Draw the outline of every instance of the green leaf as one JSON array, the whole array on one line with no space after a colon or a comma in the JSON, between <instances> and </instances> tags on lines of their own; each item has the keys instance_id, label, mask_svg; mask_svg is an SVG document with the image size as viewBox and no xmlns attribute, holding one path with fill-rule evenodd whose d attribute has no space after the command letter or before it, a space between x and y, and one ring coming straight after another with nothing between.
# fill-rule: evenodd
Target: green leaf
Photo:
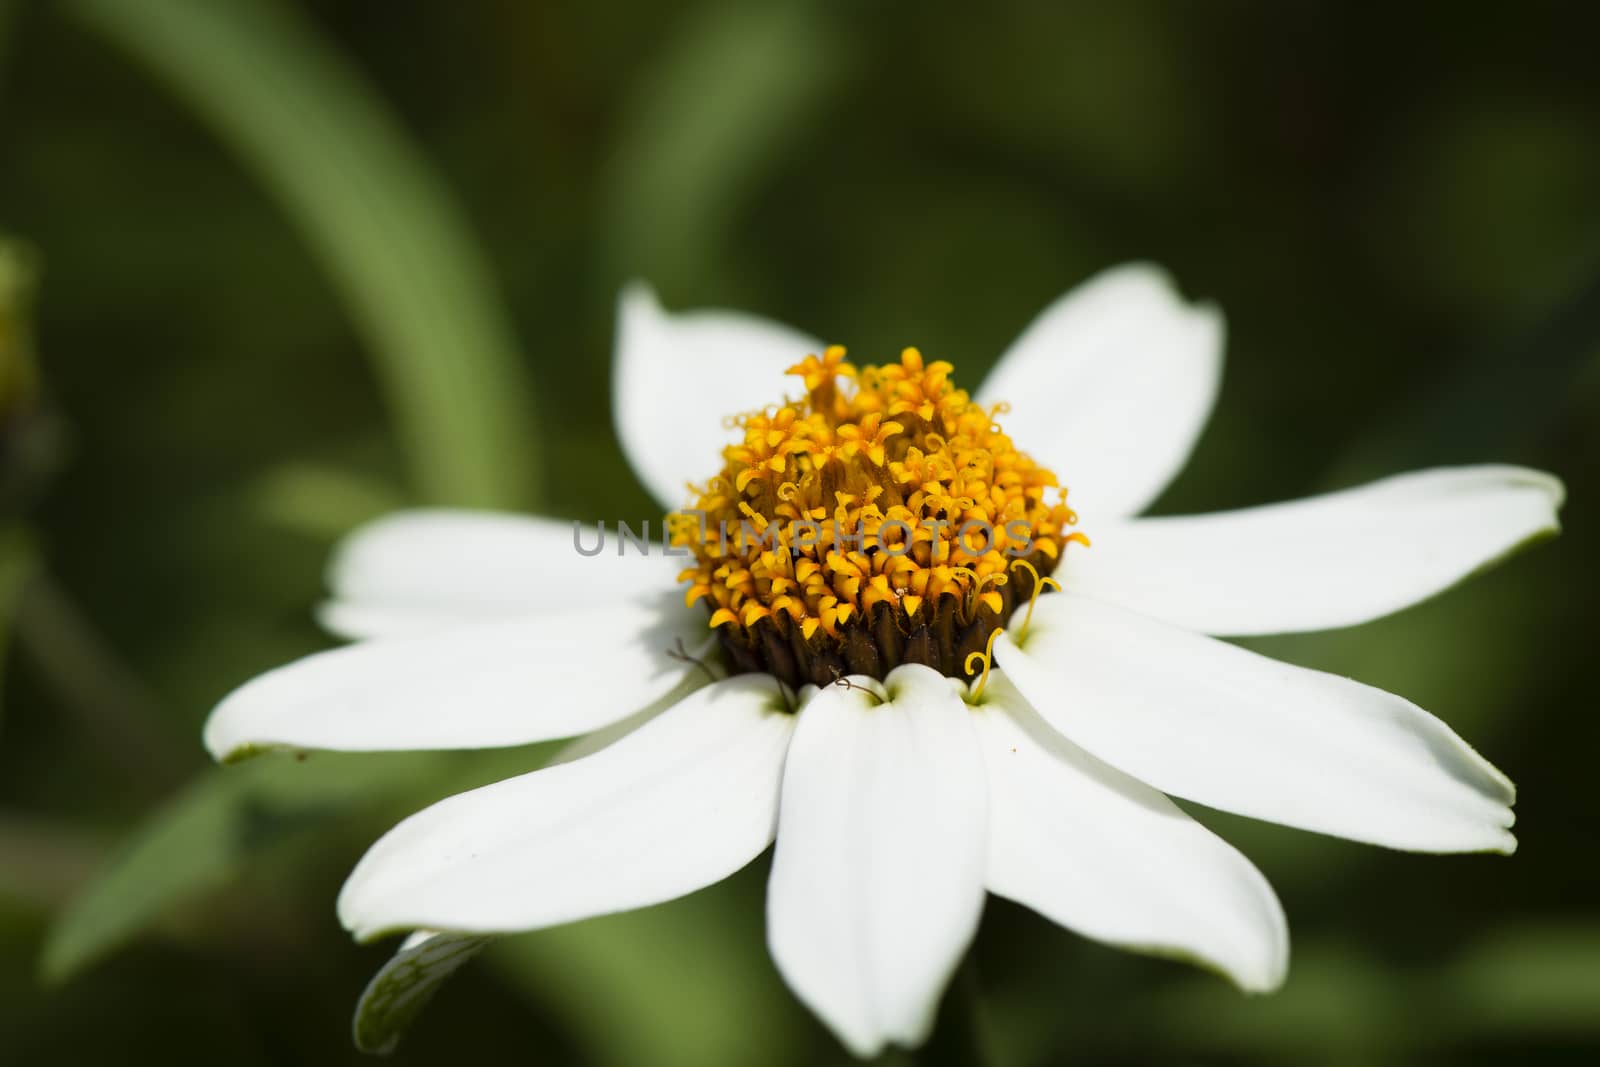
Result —
<instances>
[{"instance_id":1,"label":"green leaf","mask_svg":"<svg viewBox=\"0 0 1600 1067\"><path fill-rule=\"evenodd\" d=\"M274 753L234 766L213 768L134 831L104 870L58 915L44 946L41 968L46 981L62 982L207 891L229 882L249 860L299 834L334 828L357 815L380 809L386 814L413 810L449 794L540 766L550 746L481 752L352 754L320 752L298 758Z\"/></svg>"},{"instance_id":2,"label":"green leaf","mask_svg":"<svg viewBox=\"0 0 1600 1067\"><path fill-rule=\"evenodd\" d=\"M246 497L250 510L282 528L295 531L319 540L333 541L364 522L405 506L406 502L393 488L337 467L310 463L292 463L270 469L246 489Z\"/></svg>"},{"instance_id":3,"label":"green leaf","mask_svg":"<svg viewBox=\"0 0 1600 1067\"><path fill-rule=\"evenodd\" d=\"M423 495L432 503L512 508L529 503L534 487L534 438L529 410L532 393L483 256L448 194L378 97L293 9L270 0L194 3L187 0L75 0L65 9L146 65L207 122L276 197L330 273L370 347Z\"/></svg>"},{"instance_id":4,"label":"green leaf","mask_svg":"<svg viewBox=\"0 0 1600 1067\"><path fill-rule=\"evenodd\" d=\"M363 992L354 1017L353 1034L356 1045L361 1051L382 1055L392 1052L417 1015L445 980L489 943L490 937L421 931L407 940L393 958L381 968Z\"/></svg>"}]
</instances>

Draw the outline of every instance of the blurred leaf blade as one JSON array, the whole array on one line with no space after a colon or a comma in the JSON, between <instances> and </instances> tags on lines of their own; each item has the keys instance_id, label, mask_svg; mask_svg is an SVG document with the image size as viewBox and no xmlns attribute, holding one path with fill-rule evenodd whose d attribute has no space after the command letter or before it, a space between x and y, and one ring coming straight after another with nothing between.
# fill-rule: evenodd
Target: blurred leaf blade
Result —
<instances>
[{"instance_id":1,"label":"blurred leaf blade","mask_svg":"<svg viewBox=\"0 0 1600 1067\"><path fill-rule=\"evenodd\" d=\"M303 832L323 832L363 813L392 815L419 808L441 797L541 765L547 752L537 747L474 752L312 753L305 759L267 754L236 766L213 767L171 801L151 814L109 862L57 916L45 943L40 966L45 981L62 983L208 890L218 888L265 851Z\"/></svg>"},{"instance_id":2,"label":"blurred leaf blade","mask_svg":"<svg viewBox=\"0 0 1600 1067\"><path fill-rule=\"evenodd\" d=\"M812 123L849 68L848 42L838 40L822 10L805 4L714 6L685 19L656 67L651 71L619 137L609 170L609 238L615 269L623 275L690 280L711 271L751 189L794 140L797 129Z\"/></svg>"},{"instance_id":3,"label":"blurred leaf blade","mask_svg":"<svg viewBox=\"0 0 1600 1067\"><path fill-rule=\"evenodd\" d=\"M535 476L531 396L507 317L497 301L487 265L450 197L375 94L294 11L271 0L239 0L215 5L156 0L134 6L111 0L76 0L67 10L144 64L209 124L277 198L327 268L367 341L422 493L431 503L514 508L532 500Z\"/></svg>"},{"instance_id":4,"label":"blurred leaf blade","mask_svg":"<svg viewBox=\"0 0 1600 1067\"><path fill-rule=\"evenodd\" d=\"M46 942L41 967L46 981L61 982L125 942L189 896L224 883L256 842L269 839L292 820L288 801L301 806L336 800L328 789L340 787L344 761L339 761L339 774L329 780L318 765L305 774L290 759L261 759L243 767L214 769L149 818L108 865L59 916Z\"/></svg>"},{"instance_id":5,"label":"blurred leaf blade","mask_svg":"<svg viewBox=\"0 0 1600 1067\"><path fill-rule=\"evenodd\" d=\"M344 468L308 462L292 462L279 465L265 472L244 490L250 511L281 527L331 543L356 526L405 505L405 500L395 487L362 476Z\"/></svg>"},{"instance_id":6,"label":"blurred leaf blade","mask_svg":"<svg viewBox=\"0 0 1600 1067\"><path fill-rule=\"evenodd\" d=\"M1468 1006L1456 1014L1463 1028L1489 1033L1522 1032L1594 1037L1600 1030L1600 924L1587 917L1582 921L1505 927L1486 937L1444 974L1450 1004Z\"/></svg>"},{"instance_id":7,"label":"blurred leaf blade","mask_svg":"<svg viewBox=\"0 0 1600 1067\"><path fill-rule=\"evenodd\" d=\"M486 962L537 1002L555 1005L575 1030L587 1056L599 1064L627 1065L646 1062L671 1067L719 1067L758 1062L773 1064L806 1062L808 1023L783 988L766 952L761 909L751 904L760 898L758 863L723 882L658 906L604 916L503 939L488 948ZM707 1025L707 1019L739 1019L738 1026Z\"/></svg>"}]
</instances>

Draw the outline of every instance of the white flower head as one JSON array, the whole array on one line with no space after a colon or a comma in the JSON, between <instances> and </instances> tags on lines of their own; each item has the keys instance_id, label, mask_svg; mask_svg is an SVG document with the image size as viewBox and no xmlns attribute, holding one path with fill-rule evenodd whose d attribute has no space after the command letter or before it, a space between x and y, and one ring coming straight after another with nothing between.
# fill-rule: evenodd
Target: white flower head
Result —
<instances>
[{"instance_id":1,"label":"white flower head","mask_svg":"<svg viewBox=\"0 0 1600 1067\"><path fill-rule=\"evenodd\" d=\"M1428 470L1296 502L1191 517L1136 519L1183 465L1209 414L1220 382L1223 330L1218 310L1185 302L1160 270L1136 264L1105 272L1056 302L1027 329L972 398L955 386L953 368L908 350L887 366L852 368L843 353L787 328L728 311L668 315L642 285L623 294L615 371L616 424L634 470L667 509L693 504L700 521L675 533L676 552L579 554L567 522L433 509L394 515L355 533L336 554L324 623L358 643L274 670L235 691L210 716L205 741L222 760L270 747L353 750L491 747L582 736L555 765L448 799L403 821L369 850L340 894L339 918L360 939L420 930L369 988L356 1030L364 1047L385 1047L430 989L486 938L666 901L727 877L776 842L766 908L769 948L787 983L857 1056L926 1039L941 992L973 937L987 892L1011 898L1087 938L1204 963L1252 993L1276 989L1288 966L1287 926L1274 892L1254 866L1167 797L1387 847L1427 852L1513 851L1513 785L1440 721L1404 699L1341 677L1279 663L1217 639L1361 624L1427 598L1556 528L1563 487L1549 474L1501 465ZM783 400L785 373L799 374L804 394Z\"/></svg>"}]
</instances>

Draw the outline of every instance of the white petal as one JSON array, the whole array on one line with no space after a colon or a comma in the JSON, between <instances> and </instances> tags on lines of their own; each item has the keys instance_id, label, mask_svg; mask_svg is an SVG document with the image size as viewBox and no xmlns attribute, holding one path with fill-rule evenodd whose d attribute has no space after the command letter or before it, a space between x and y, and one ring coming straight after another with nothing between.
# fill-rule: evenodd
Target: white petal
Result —
<instances>
[{"instance_id":1,"label":"white petal","mask_svg":"<svg viewBox=\"0 0 1600 1067\"><path fill-rule=\"evenodd\" d=\"M888 1042L914 1047L927 1037L940 995L973 935L982 909L986 803L982 758L958 684L923 666L901 666L884 683L890 699L882 703L862 688L824 687L803 706L785 769L778 838L768 895L768 939L775 961L790 987L858 1056L872 1056Z\"/></svg>"},{"instance_id":2,"label":"white petal","mask_svg":"<svg viewBox=\"0 0 1600 1067\"><path fill-rule=\"evenodd\" d=\"M393 1051L415 1018L444 981L489 943L490 938L419 930L406 940L399 951L371 980L359 1000L353 1021L353 1037L358 1050L385 1056Z\"/></svg>"},{"instance_id":3,"label":"white petal","mask_svg":"<svg viewBox=\"0 0 1600 1067\"><path fill-rule=\"evenodd\" d=\"M569 741L545 763L546 767L562 763L572 762L592 755L612 745L675 706L709 680L714 680L705 671L696 669L670 692L650 705L633 714Z\"/></svg>"},{"instance_id":4,"label":"white petal","mask_svg":"<svg viewBox=\"0 0 1600 1067\"><path fill-rule=\"evenodd\" d=\"M696 656L710 643L702 616L684 610L675 593L652 603L637 600L611 608L462 627L420 636L383 639L316 654L263 674L233 692L213 711L205 727L205 744L217 759L239 758L266 747L347 750L460 749L516 745L584 734L628 716L666 694L697 668L676 657L679 647Z\"/></svg>"},{"instance_id":5,"label":"white petal","mask_svg":"<svg viewBox=\"0 0 1600 1067\"><path fill-rule=\"evenodd\" d=\"M1005 636L996 642L996 659L1025 697L1053 727L1092 754L1164 792L1244 815L1389 847L1427 852L1513 851L1511 783L1439 720L1399 697L1345 678L1283 664L1231 645L1069 593L1042 597L1022 649Z\"/></svg>"},{"instance_id":6,"label":"white petal","mask_svg":"<svg viewBox=\"0 0 1600 1067\"><path fill-rule=\"evenodd\" d=\"M1162 794L1092 757L1045 724L1000 671L993 672L976 723L984 746L990 793L988 889L1085 936L1131 950L1190 959L1221 972L1247 992L1267 992L1281 984L1288 964L1288 932L1282 910L1267 880L1243 855L1189 817Z\"/></svg>"},{"instance_id":7,"label":"white petal","mask_svg":"<svg viewBox=\"0 0 1600 1067\"><path fill-rule=\"evenodd\" d=\"M632 541L624 545L614 524L584 523L502 513L447 509L418 509L391 514L358 528L337 547L327 573L332 598L320 610L324 626L343 637L365 638L425 632L459 624L549 612L570 612L592 603L610 604L646 592L671 589L686 559L664 554L659 523L642 532L655 540L643 551Z\"/></svg>"},{"instance_id":8,"label":"white petal","mask_svg":"<svg viewBox=\"0 0 1600 1067\"><path fill-rule=\"evenodd\" d=\"M1068 552L1062 577L1072 591L1109 601L1185 627L1217 635L1249 635L1323 629L1366 622L1424 600L1499 560L1529 541L1556 533L1564 490L1558 479L1540 472L1505 465L1429 470L1387 478L1365 486L1287 503L1198 516L1133 520L1095 527L1090 550Z\"/></svg>"},{"instance_id":9,"label":"white petal","mask_svg":"<svg viewBox=\"0 0 1600 1067\"><path fill-rule=\"evenodd\" d=\"M776 682L764 675L743 675L705 688L600 752L449 798L401 822L370 849L347 881L338 903L342 923L362 940L417 926L480 934L528 930L669 900L718 881L746 864L772 841L784 753L794 725Z\"/></svg>"},{"instance_id":10,"label":"white petal","mask_svg":"<svg viewBox=\"0 0 1600 1067\"><path fill-rule=\"evenodd\" d=\"M1066 294L1040 314L1011 346L977 392L979 403L1008 402L1012 410L999 421L1018 447L1051 468L1070 489L1069 502L1088 521L1136 514L1153 501L1184 465L1214 405L1221 374L1224 327L1221 312L1210 304L1186 304L1165 272L1148 264L1129 264L1103 272Z\"/></svg>"},{"instance_id":11,"label":"white petal","mask_svg":"<svg viewBox=\"0 0 1600 1067\"><path fill-rule=\"evenodd\" d=\"M663 310L649 287L637 282L621 294L613 375L614 418L625 453L636 474L662 505L672 511L690 504L688 482L702 484L720 469L722 448L735 442L737 434L724 423L728 417L759 409L801 390L797 379L785 377L786 369L823 348L818 341L788 327L751 315L712 309L671 315Z\"/></svg>"}]
</instances>

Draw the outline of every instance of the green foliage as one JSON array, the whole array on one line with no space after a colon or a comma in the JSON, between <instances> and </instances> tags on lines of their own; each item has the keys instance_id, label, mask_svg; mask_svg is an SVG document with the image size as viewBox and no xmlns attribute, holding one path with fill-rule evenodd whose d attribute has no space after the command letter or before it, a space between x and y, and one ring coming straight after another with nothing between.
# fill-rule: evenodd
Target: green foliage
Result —
<instances>
[{"instance_id":1,"label":"green foliage","mask_svg":"<svg viewBox=\"0 0 1600 1067\"><path fill-rule=\"evenodd\" d=\"M211 125L267 186L319 256L366 336L424 497L434 503L511 508L531 501L535 468L529 409L532 391L522 372L510 324L494 296L497 289L454 203L370 88L290 8L274 0L238 0L220 5L161 0L131 5L112 0L72 0L70 11L149 67Z\"/></svg>"},{"instance_id":2,"label":"green foliage","mask_svg":"<svg viewBox=\"0 0 1600 1067\"><path fill-rule=\"evenodd\" d=\"M193 906L198 895L228 883L248 864L269 859L295 839L329 831L364 814L379 812L393 816L449 794L538 766L542 759L525 749L486 753L432 753L264 755L224 767L213 768L145 820L144 824L56 919L44 948L41 966L46 981L62 982L185 906Z\"/></svg>"},{"instance_id":3,"label":"green foliage","mask_svg":"<svg viewBox=\"0 0 1600 1067\"><path fill-rule=\"evenodd\" d=\"M608 241L615 271L665 281L700 282L716 267L711 258L723 250L759 180L776 164L798 130L815 123L822 104L845 89L848 49L814 8L799 2L707 7L688 20L636 84L634 102L608 165Z\"/></svg>"},{"instance_id":4,"label":"green foliage","mask_svg":"<svg viewBox=\"0 0 1600 1067\"><path fill-rule=\"evenodd\" d=\"M355 1011L353 1035L356 1046L365 1053L389 1054L442 983L477 954L491 940L485 937L437 933L419 934L410 939L378 973L363 993Z\"/></svg>"},{"instance_id":5,"label":"green foliage","mask_svg":"<svg viewBox=\"0 0 1600 1067\"><path fill-rule=\"evenodd\" d=\"M765 863L725 883L664 905L590 920L501 941L492 948L486 962L531 997L554 1004L577 1032L596 1063L621 1067L644 1062L671 1067L730 1067L757 1062L778 1064L806 1062L799 1041L814 1026L788 998L766 954L761 909L748 906L753 890L758 897Z\"/></svg>"}]
</instances>

